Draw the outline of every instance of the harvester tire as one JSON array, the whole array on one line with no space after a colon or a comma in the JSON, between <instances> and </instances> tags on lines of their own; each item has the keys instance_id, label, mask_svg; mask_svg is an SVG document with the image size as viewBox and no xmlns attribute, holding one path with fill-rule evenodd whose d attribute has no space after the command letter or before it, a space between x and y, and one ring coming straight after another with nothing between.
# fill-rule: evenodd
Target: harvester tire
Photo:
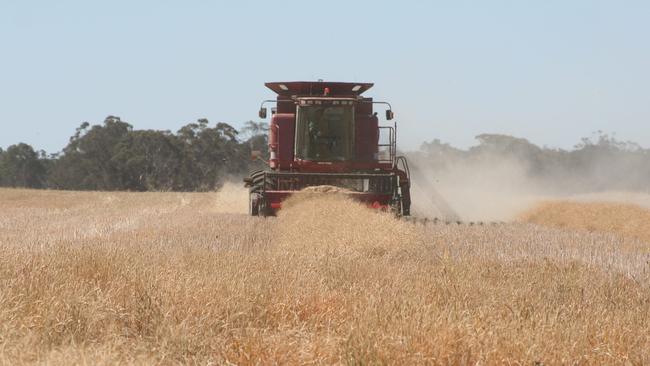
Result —
<instances>
[{"instance_id":1,"label":"harvester tire","mask_svg":"<svg viewBox=\"0 0 650 366\"><path fill-rule=\"evenodd\" d=\"M270 210L266 201L266 200L261 197L257 200L258 203L257 208L258 212L258 216L262 217L266 217L271 215Z\"/></svg>"},{"instance_id":2,"label":"harvester tire","mask_svg":"<svg viewBox=\"0 0 650 366\"><path fill-rule=\"evenodd\" d=\"M249 214L252 216L258 216L259 214L259 194L255 193L251 193L249 196Z\"/></svg>"},{"instance_id":3,"label":"harvester tire","mask_svg":"<svg viewBox=\"0 0 650 366\"><path fill-rule=\"evenodd\" d=\"M398 218L402 216L402 202L401 198L398 198L393 201L390 205L390 211L394 216Z\"/></svg>"}]
</instances>

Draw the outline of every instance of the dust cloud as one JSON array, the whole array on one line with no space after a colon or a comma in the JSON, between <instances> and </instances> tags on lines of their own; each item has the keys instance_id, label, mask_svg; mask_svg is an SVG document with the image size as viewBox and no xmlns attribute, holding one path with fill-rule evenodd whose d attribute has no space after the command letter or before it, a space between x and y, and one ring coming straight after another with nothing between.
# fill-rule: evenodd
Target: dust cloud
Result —
<instances>
[{"instance_id":1,"label":"dust cloud","mask_svg":"<svg viewBox=\"0 0 650 366\"><path fill-rule=\"evenodd\" d=\"M507 221L516 220L523 212L539 203L551 200L566 200L590 202L599 201L631 203L646 208L650 207L650 180L642 179L650 170L647 162L633 153L613 155L604 155L600 152L596 153L582 152L580 156L544 150L537 150L533 157L511 152L494 153L487 151L482 152L458 150L447 155L442 152L438 155L415 152L407 154L412 175L412 215L469 221L486 221L490 220Z\"/></svg>"},{"instance_id":2,"label":"dust cloud","mask_svg":"<svg viewBox=\"0 0 650 366\"><path fill-rule=\"evenodd\" d=\"M248 189L243 186L243 183L238 183L231 181L227 181L216 193L214 211L218 213L241 214L248 214L248 196L249 194Z\"/></svg>"},{"instance_id":3,"label":"dust cloud","mask_svg":"<svg viewBox=\"0 0 650 366\"><path fill-rule=\"evenodd\" d=\"M508 221L514 219L521 211L525 210L536 202L546 199L551 195L538 183L526 176L526 167L516 160L487 155L475 160L455 163L443 170L437 170L416 159L410 162L412 177L412 212L413 216L434 217L449 220L478 221Z\"/></svg>"}]
</instances>

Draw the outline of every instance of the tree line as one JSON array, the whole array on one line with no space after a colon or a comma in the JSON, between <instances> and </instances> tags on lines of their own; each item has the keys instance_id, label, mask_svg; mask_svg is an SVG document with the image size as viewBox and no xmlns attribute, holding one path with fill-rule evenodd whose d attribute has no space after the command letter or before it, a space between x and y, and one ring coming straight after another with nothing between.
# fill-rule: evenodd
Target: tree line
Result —
<instances>
[{"instance_id":1,"label":"tree line","mask_svg":"<svg viewBox=\"0 0 650 366\"><path fill-rule=\"evenodd\" d=\"M91 125L87 122L82 123L70 138L68 144L60 153L48 155L43 151L37 151L30 145L23 143L10 146L5 150L0 149L0 186L76 190L184 191L206 191L215 189L230 176L241 176L264 163L250 160L252 150L266 151L268 126L264 123L248 121L240 131L226 123L211 124L206 118L184 126L176 132L153 130L135 130L132 125L115 116L108 116L101 125Z\"/></svg>"},{"instance_id":2,"label":"tree line","mask_svg":"<svg viewBox=\"0 0 650 366\"><path fill-rule=\"evenodd\" d=\"M264 168L264 162L250 160L251 151L258 150L264 154L262 159L268 159L267 141L268 125L262 122L247 121L240 131L226 123L211 124L206 118L184 126L176 132L153 130L135 130L132 125L114 116L109 116L100 124L94 125L84 122L76 130L60 153L48 155L43 151L37 151L28 144L20 143L0 150L0 186L76 190L185 191L208 191L217 188L226 180L232 177L239 179L251 170ZM525 171L527 176L549 188L573 192L616 189L650 191L650 151L632 142L624 142L599 131L589 138L584 138L571 150L555 149L537 146L522 138L496 134L484 134L477 136L478 145L465 149L459 149L437 139L423 143L420 149L407 154L412 163L439 174L464 166L488 168L514 162Z\"/></svg>"}]
</instances>

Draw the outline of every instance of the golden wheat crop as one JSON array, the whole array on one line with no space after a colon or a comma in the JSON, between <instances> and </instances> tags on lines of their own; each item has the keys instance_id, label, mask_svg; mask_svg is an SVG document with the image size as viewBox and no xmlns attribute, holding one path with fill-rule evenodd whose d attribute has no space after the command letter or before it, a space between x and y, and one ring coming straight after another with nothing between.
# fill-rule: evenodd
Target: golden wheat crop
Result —
<instances>
[{"instance_id":1,"label":"golden wheat crop","mask_svg":"<svg viewBox=\"0 0 650 366\"><path fill-rule=\"evenodd\" d=\"M423 226L397 221L385 214L376 213L336 195L303 196L287 203L279 218L260 219L226 211L215 193L95 193L0 190L0 363L83 364L480 364L650 364L650 260L647 241L615 234L546 227L527 223L478 226L438 225Z\"/></svg>"},{"instance_id":2,"label":"golden wheat crop","mask_svg":"<svg viewBox=\"0 0 650 366\"><path fill-rule=\"evenodd\" d=\"M635 237L650 244L650 210L638 205L629 203L593 202L548 201L540 204L523 214L521 218L527 222L563 228L569 228L604 233L614 233L624 236Z\"/></svg>"}]
</instances>

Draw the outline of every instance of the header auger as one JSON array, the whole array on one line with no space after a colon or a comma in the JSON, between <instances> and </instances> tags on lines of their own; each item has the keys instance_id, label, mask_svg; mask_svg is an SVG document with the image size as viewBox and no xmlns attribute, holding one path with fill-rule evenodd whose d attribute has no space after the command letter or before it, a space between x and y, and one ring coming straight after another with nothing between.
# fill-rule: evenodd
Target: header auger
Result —
<instances>
[{"instance_id":1,"label":"header auger","mask_svg":"<svg viewBox=\"0 0 650 366\"><path fill-rule=\"evenodd\" d=\"M406 158L397 155L396 142L397 125L380 126L378 116L373 107L378 104L385 106L385 120L393 120L394 115L389 103L376 101L361 94L372 87L373 83L309 82L272 82L264 84L278 95L276 99L263 101L259 113L260 118L267 118L267 102L276 104L272 110L269 134L269 154L268 169L254 172L244 180L250 192L249 214L263 216L274 215L288 196L309 187L320 186L338 186L346 194L375 208L389 210L400 216L410 216L410 174Z\"/></svg>"}]
</instances>

